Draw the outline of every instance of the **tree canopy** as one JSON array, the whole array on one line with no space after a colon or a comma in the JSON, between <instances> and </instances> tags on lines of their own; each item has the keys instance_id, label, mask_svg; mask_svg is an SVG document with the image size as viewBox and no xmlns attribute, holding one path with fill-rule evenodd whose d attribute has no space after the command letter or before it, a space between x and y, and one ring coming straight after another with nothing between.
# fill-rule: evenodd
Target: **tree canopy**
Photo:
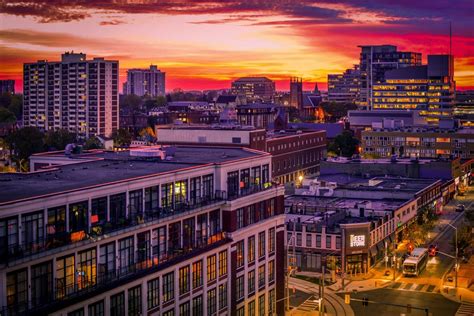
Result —
<instances>
[{"instance_id":1,"label":"tree canopy","mask_svg":"<svg viewBox=\"0 0 474 316\"><path fill-rule=\"evenodd\" d=\"M45 145L46 145L48 149L55 150L61 150L65 149L66 145L72 143L76 142L76 135L64 129L60 129L54 131L52 130L48 131L45 135Z\"/></svg>"},{"instance_id":2,"label":"tree canopy","mask_svg":"<svg viewBox=\"0 0 474 316\"><path fill-rule=\"evenodd\" d=\"M328 121L336 121L342 118L343 117L347 116L347 112L350 110L356 110L358 106L353 103L345 103L327 102L323 102L319 105L324 111L325 112L325 116L328 117Z\"/></svg>"},{"instance_id":3,"label":"tree canopy","mask_svg":"<svg viewBox=\"0 0 474 316\"><path fill-rule=\"evenodd\" d=\"M358 147L359 143L358 139L354 137L350 131L345 131L338 135L333 142L329 144L328 148L328 152L331 152L338 155L345 157L351 157L358 152Z\"/></svg>"},{"instance_id":4,"label":"tree canopy","mask_svg":"<svg viewBox=\"0 0 474 316\"><path fill-rule=\"evenodd\" d=\"M123 128L121 128L119 129L113 133L112 137L113 137L115 147L116 146L126 146L130 145L132 138L132 136L128 130Z\"/></svg>"},{"instance_id":5,"label":"tree canopy","mask_svg":"<svg viewBox=\"0 0 474 316\"><path fill-rule=\"evenodd\" d=\"M0 123L15 123L17 119L14 113L7 109L2 107L0 107Z\"/></svg>"},{"instance_id":6,"label":"tree canopy","mask_svg":"<svg viewBox=\"0 0 474 316\"><path fill-rule=\"evenodd\" d=\"M7 142L9 147L12 151L12 160L16 162L18 167L22 171L27 171L28 167L27 160L32 154L37 153L44 151L44 135L38 128L34 127L24 127L7 136Z\"/></svg>"}]
</instances>

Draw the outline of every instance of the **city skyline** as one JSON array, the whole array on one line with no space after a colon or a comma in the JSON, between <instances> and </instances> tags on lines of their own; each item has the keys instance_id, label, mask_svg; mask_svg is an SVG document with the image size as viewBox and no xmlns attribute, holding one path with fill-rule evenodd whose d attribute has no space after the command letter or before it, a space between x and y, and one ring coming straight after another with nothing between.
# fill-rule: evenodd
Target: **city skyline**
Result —
<instances>
[{"instance_id":1,"label":"city skyline","mask_svg":"<svg viewBox=\"0 0 474 316\"><path fill-rule=\"evenodd\" d=\"M243 76L266 76L275 81L277 90L289 90L289 79L293 76L303 77L305 90L313 89L315 81L322 89L326 89L327 74L340 73L359 61L359 45L393 44L406 51L422 52L424 64L428 54L444 54L449 52L449 21L453 22L453 53L455 57L455 79L459 89L474 88L473 23L470 19L472 5L467 1L459 1L455 7L444 1L433 1L429 3L408 3L403 1L394 5L387 1L367 1L355 4L349 1L326 2L292 1L290 6L286 1L165 1L116 1L86 2L39 1L32 3L17 1L5 1L0 4L2 21L0 25L0 79L16 79L16 91L22 91L22 67L24 62L36 62L39 58L57 62L61 53L72 50L92 56L120 60L120 86L126 79L126 70L132 68L147 68L151 63L167 73L167 89L181 88L191 90L230 88L231 81Z\"/></svg>"}]
</instances>

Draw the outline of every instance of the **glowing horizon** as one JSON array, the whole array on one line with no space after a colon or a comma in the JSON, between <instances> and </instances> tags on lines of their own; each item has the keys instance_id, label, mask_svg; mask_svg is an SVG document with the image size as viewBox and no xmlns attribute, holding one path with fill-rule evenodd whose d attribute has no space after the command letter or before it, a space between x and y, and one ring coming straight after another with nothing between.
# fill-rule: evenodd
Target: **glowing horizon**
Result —
<instances>
[{"instance_id":1,"label":"glowing horizon","mask_svg":"<svg viewBox=\"0 0 474 316\"><path fill-rule=\"evenodd\" d=\"M424 4L413 4L403 1L398 5L385 1L366 1L362 4L346 1L293 1L290 6L284 0L264 1L198 1L115 0L96 2L50 0L36 2L8 1L1 3L0 42L0 79L15 79L17 91L22 91L22 64L43 59L59 61L61 53L72 51L87 53L88 58L99 57L120 60L120 90L128 68L146 68L152 63L166 73L166 90L170 91L176 88L191 90L229 89L231 81L243 76L266 76L275 81L278 90L289 90L289 77L296 76L303 78L306 90L313 89L316 82L321 90L326 90L327 73L341 73L359 62L359 45L393 44L398 46L400 50L422 52L424 62L428 54L444 54L449 52L449 21L453 21L453 54L455 58L455 78L458 89L474 89L474 24L471 20L472 7L468 1L459 1L455 9L441 0Z\"/></svg>"}]
</instances>

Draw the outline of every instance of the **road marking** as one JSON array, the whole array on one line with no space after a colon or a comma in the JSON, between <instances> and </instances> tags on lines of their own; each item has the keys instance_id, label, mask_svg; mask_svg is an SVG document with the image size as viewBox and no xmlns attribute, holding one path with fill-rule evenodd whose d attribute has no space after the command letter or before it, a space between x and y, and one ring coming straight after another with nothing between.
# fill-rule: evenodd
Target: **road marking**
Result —
<instances>
[{"instance_id":1,"label":"road marking","mask_svg":"<svg viewBox=\"0 0 474 316\"><path fill-rule=\"evenodd\" d=\"M463 302L457 311L455 315L456 316L470 316L474 315L474 304L472 303L467 303Z\"/></svg>"},{"instance_id":2,"label":"road marking","mask_svg":"<svg viewBox=\"0 0 474 316\"><path fill-rule=\"evenodd\" d=\"M429 293L437 293L439 288L435 285L423 284L412 283L398 282L390 285L387 288L395 290L406 291L422 292Z\"/></svg>"},{"instance_id":3,"label":"road marking","mask_svg":"<svg viewBox=\"0 0 474 316\"><path fill-rule=\"evenodd\" d=\"M312 296L309 298L299 306L298 305L297 310L302 311L308 311L306 312L312 311L316 311L319 306L319 304L317 300L316 300L314 296Z\"/></svg>"}]
</instances>

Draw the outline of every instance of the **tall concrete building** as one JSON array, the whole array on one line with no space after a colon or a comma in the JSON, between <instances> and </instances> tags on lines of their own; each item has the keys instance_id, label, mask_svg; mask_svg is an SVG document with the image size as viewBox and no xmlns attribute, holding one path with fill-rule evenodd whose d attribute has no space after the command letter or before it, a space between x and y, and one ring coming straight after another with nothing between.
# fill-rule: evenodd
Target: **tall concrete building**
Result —
<instances>
[{"instance_id":1,"label":"tall concrete building","mask_svg":"<svg viewBox=\"0 0 474 316\"><path fill-rule=\"evenodd\" d=\"M358 65L351 69L347 69L344 73L340 74L328 74L328 101L332 102L343 103L353 103L359 98L360 94L360 70Z\"/></svg>"},{"instance_id":2,"label":"tall concrete building","mask_svg":"<svg viewBox=\"0 0 474 316\"><path fill-rule=\"evenodd\" d=\"M8 93L10 94L14 94L15 92L15 80L0 80L0 94Z\"/></svg>"},{"instance_id":3,"label":"tall concrete building","mask_svg":"<svg viewBox=\"0 0 474 316\"><path fill-rule=\"evenodd\" d=\"M293 78L290 78L290 101L289 105L298 109L301 109L303 106L303 85L302 78L295 77L291 77Z\"/></svg>"},{"instance_id":4,"label":"tall concrete building","mask_svg":"<svg viewBox=\"0 0 474 316\"><path fill-rule=\"evenodd\" d=\"M387 71L385 74L385 81L382 83L374 83L372 95L373 104L372 109L375 110L381 109L408 110L419 110L421 115L425 117L428 123L437 124L441 118L448 118L452 116L453 109L455 102L455 86L453 64L453 55L428 55L428 65L406 67Z\"/></svg>"},{"instance_id":5,"label":"tall concrete building","mask_svg":"<svg viewBox=\"0 0 474 316\"><path fill-rule=\"evenodd\" d=\"M60 62L49 62L45 60L41 60L35 63L24 63L24 126L35 126L43 130L65 129L77 134L81 138L87 138L94 135L110 136L119 127L118 80L118 71L119 65L118 61L95 58L91 60L86 60L86 54L67 52L63 54Z\"/></svg>"},{"instance_id":6,"label":"tall concrete building","mask_svg":"<svg viewBox=\"0 0 474 316\"><path fill-rule=\"evenodd\" d=\"M251 103L254 102L270 102L274 99L275 91L275 82L265 77L244 77L234 81L231 86L232 94L236 95L240 95L246 97L247 101Z\"/></svg>"},{"instance_id":7,"label":"tall concrete building","mask_svg":"<svg viewBox=\"0 0 474 316\"><path fill-rule=\"evenodd\" d=\"M143 96L147 95L152 97L163 96L165 95L165 73L159 70L156 65L151 65L149 69L129 69L127 72L127 81L124 85L124 94L134 94L138 96Z\"/></svg>"},{"instance_id":8,"label":"tall concrete building","mask_svg":"<svg viewBox=\"0 0 474 316\"><path fill-rule=\"evenodd\" d=\"M409 52L402 52L398 51L396 46L390 45L377 45L375 46L358 46L362 49L360 55L361 89L358 104L362 109L372 109L372 88L374 84L382 82L385 80L385 71L406 67L421 65L421 53Z\"/></svg>"}]
</instances>

